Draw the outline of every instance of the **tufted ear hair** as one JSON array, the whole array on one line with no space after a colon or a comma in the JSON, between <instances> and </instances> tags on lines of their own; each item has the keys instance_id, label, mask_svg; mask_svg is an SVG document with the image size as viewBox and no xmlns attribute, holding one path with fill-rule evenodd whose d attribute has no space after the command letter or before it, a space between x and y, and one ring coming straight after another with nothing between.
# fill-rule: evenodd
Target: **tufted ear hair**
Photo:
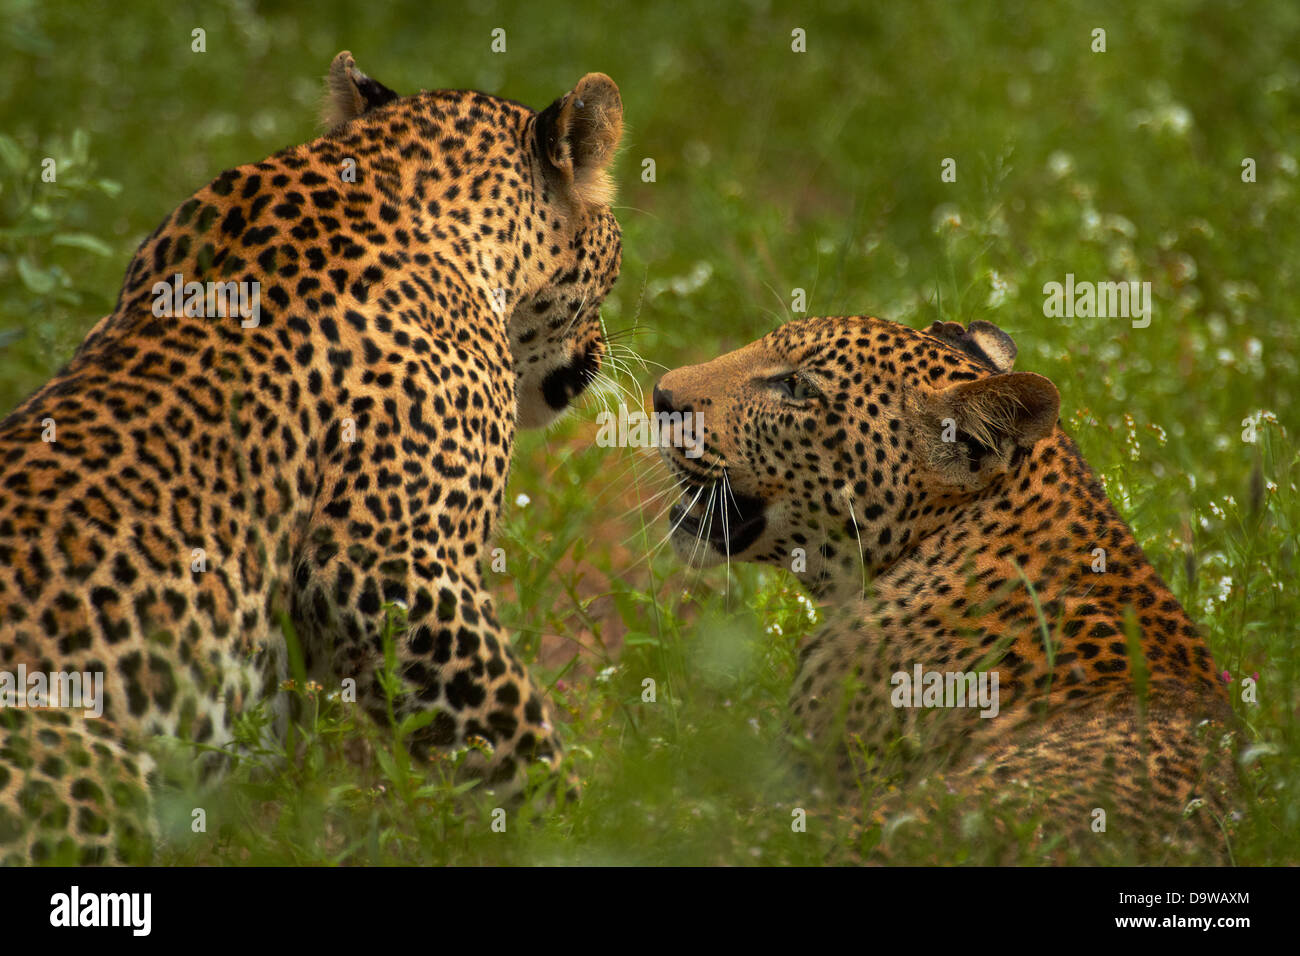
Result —
<instances>
[{"instance_id":1,"label":"tufted ear hair","mask_svg":"<svg viewBox=\"0 0 1300 956\"><path fill-rule=\"evenodd\" d=\"M1054 384L1043 376L1026 372L1011 372L953 385L930 394L921 403L921 434L929 465L937 472L944 483L970 490L981 488L997 474L1008 470L1017 450L1028 449L1055 430L1059 416L1060 396Z\"/></svg>"},{"instance_id":2,"label":"tufted ear hair","mask_svg":"<svg viewBox=\"0 0 1300 956\"><path fill-rule=\"evenodd\" d=\"M1012 369L1018 350L1012 338L994 324L983 320L976 320L965 329L960 323L935 321L925 332L956 348L991 370L998 372L1008 372Z\"/></svg>"},{"instance_id":3,"label":"tufted ear hair","mask_svg":"<svg viewBox=\"0 0 1300 956\"><path fill-rule=\"evenodd\" d=\"M581 204L607 206L613 197L614 188L608 170L622 135L623 113L620 93L614 81L603 73L589 73L580 80L574 90L554 102L538 115L535 126L535 148L548 178L565 195Z\"/></svg>"},{"instance_id":4,"label":"tufted ear hair","mask_svg":"<svg viewBox=\"0 0 1300 956\"><path fill-rule=\"evenodd\" d=\"M367 76L356 67L352 54L345 50L337 54L331 64L326 83L326 94L322 109L322 121L329 128L348 121L368 111L398 98L397 93Z\"/></svg>"}]
</instances>

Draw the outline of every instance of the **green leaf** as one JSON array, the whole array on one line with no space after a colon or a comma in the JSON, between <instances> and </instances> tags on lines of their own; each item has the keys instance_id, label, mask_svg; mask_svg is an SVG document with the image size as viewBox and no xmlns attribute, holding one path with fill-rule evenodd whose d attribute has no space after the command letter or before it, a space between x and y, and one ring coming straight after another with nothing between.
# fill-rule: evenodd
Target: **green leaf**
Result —
<instances>
[{"instance_id":1,"label":"green leaf","mask_svg":"<svg viewBox=\"0 0 1300 956\"><path fill-rule=\"evenodd\" d=\"M113 251L112 247L91 233L64 233L56 235L51 241L53 245L70 247L82 249L103 257L108 257L112 255Z\"/></svg>"},{"instance_id":2,"label":"green leaf","mask_svg":"<svg viewBox=\"0 0 1300 956\"><path fill-rule=\"evenodd\" d=\"M20 173L27 165L27 157L21 146L13 138L0 133L0 162L9 170L14 173Z\"/></svg>"},{"instance_id":3,"label":"green leaf","mask_svg":"<svg viewBox=\"0 0 1300 956\"><path fill-rule=\"evenodd\" d=\"M402 776L391 754L384 747L377 747L374 751L375 758L384 774L386 778L396 783Z\"/></svg>"},{"instance_id":4,"label":"green leaf","mask_svg":"<svg viewBox=\"0 0 1300 956\"><path fill-rule=\"evenodd\" d=\"M1269 743L1260 743L1247 747L1238 758L1241 766L1248 767L1261 757L1275 755L1282 752L1277 745Z\"/></svg>"},{"instance_id":5,"label":"green leaf","mask_svg":"<svg viewBox=\"0 0 1300 956\"><path fill-rule=\"evenodd\" d=\"M56 278L52 272L38 268L25 257L20 257L17 261L17 269L23 284L32 292L38 295L48 295L56 288Z\"/></svg>"},{"instance_id":6,"label":"green leaf","mask_svg":"<svg viewBox=\"0 0 1300 956\"><path fill-rule=\"evenodd\" d=\"M624 636L623 640L625 645L630 646L640 645L659 646L661 642L659 638L650 635L642 632L632 631L628 631Z\"/></svg>"},{"instance_id":7,"label":"green leaf","mask_svg":"<svg viewBox=\"0 0 1300 956\"><path fill-rule=\"evenodd\" d=\"M430 724L437 714L437 710L432 709L407 715L398 728L399 737L404 738Z\"/></svg>"}]
</instances>

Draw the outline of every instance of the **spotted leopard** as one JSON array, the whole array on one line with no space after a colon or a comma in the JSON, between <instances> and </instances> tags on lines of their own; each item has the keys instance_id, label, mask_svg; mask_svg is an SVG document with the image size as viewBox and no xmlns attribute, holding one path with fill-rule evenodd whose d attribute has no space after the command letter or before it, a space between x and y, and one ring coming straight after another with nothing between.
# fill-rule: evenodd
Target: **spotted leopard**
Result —
<instances>
[{"instance_id":1,"label":"spotted leopard","mask_svg":"<svg viewBox=\"0 0 1300 956\"><path fill-rule=\"evenodd\" d=\"M479 92L441 89L403 97L361 72L345 51L329 69L326 135L221 174L174 209L142 244L129 266L114 310L94 327L67 366L0 423L0 672L103 674L103 717L54 706L0 711L0 857L8 861L125 862L149 859L156 838L150 817L151 735L173 735L213 748L231 742L233 721L257 701L270 701L281 729L287 719L281 685L291 671L286 629L297 635L306 674L328 687L353 686L357 702L381 721L390 719L380 680L386 605L406 606L406 626L397 636L397 716L434 713L410 740L420 757L480 737L491 749L469 755L490 785L516 786L530 760L559 765L561 743L543 693L514 654L479 570L503 501L516 428L545 426L582 392L599 369L604 349L598 308L618 274L622 254L609 170L622 130L622 104L615 82L594 72L541 112ZM256 299L236 314L228 307L237 291ZM217 283L223 299L195 294Z\"/></svg>"},{"instance_id":2,"label":"spotted leopard","mask_svg":"<svg viewBox=\"0 0 1300 956\"><path fill-rule=\"evenodd\" d=\"M657 413L695 415L696 458L666 444L661 455L686 490L671 515L678 552L701 563L752 561L789 568L824 604L829 621L803 645L791 699L792 723L825 751L845 794L855 797L892 742L905 742L910 781L942 779L939 790L983 795L1044 816L1045 839L1107 832L1118 846L1185 841L1223 852L1222 824L1231 807L1235 773L1223 745L1237 725L1205 639L1150 562L1076 446L1059 424L1059 391L1042 375L1012 370L1017 347L991 323L936 323L923 332L877 318L837 317L793 321L738 351L663 375L653 394ZM997 707L957 706L940 694L918 698L910 684L940 674L947 694L948 674L997 677ZM924 818L921 797L905 798L882 806Z\"/></svg>"}]
</instances>

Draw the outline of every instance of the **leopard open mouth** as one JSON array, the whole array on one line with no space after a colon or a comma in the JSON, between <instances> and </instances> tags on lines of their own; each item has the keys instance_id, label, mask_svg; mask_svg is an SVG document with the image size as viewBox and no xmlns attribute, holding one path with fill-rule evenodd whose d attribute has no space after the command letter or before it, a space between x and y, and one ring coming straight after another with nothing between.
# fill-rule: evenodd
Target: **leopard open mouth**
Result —
<instances>
[{"instance_id":1,"label":"leopard open mouth","mask_svg":"<svg viewBox=\"0 0 1300 956\"><path fill-rule=\"evenodd\" d=\"M720 553L728 557L745 553L756 541L766 528L765 502L760 498L736 493L727 483L717 480L708 485L687 486L680 502L671 507L669 513L674 535L681 540L694 541L705 540Z\"/></svg>"}]
</instances>

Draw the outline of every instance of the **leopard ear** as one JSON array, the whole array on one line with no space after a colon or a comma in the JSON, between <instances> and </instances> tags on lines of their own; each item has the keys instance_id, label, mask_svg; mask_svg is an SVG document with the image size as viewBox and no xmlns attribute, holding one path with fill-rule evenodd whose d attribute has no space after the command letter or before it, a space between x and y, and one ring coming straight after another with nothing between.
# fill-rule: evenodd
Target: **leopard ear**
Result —
<instances>
[{"instance_id":1,"label":"leopard ear","mask_svg":"<svg viewBox=\"0 0 1300 956\"><path fill-rule=\"evenodd\" d=\"M377 81L372 79L357 69L352 54L345 50L336 55L331 64L327 78L325 100L322 110L322 121L329 128L348 121L368 111L398 98L398 94Z\"/></svg>"},{"instance_id":2,"label":"leopard ear","mask_svg":"<svg viewBox=\"0 0 1300 956\"><path fill-rule=\"evenodd\" d=\"M1012 369L1018 350L1012 338L994 324L983 320L976 320L965 329L960 323L935 321L925 332L958 349L989 369L998 372L1008 372Z\"/></svg>"},{"instance_id":3,"label":"leopard ear","mask_svg":"<svg viewBox=\"0 0 1300 956\"><path fill-rule=\"evenodd\" d=\"M623 113L620 93L614 81L603 73L589 73L583 77L572 91L554 102L538 115L535 126L535 147L548 179L569 198L586 205L609 205L615 190L608 172L622 135Z\"/></svg>"},{"instance_id":4,"label":"leopard ear","mask_svg":"<svg viewBox=\"0 0 1300 956\"><path fill-rule=\"evenodd\" d=\"M928 463L944 483L975 491L1009 467L1018 450L1029 449L1056 429L1059 416L1060 396L1054 384L1043 376L1026 372L1011 372L949 386L922 399L920 432Z\"/></svg>"}]
</instances>

